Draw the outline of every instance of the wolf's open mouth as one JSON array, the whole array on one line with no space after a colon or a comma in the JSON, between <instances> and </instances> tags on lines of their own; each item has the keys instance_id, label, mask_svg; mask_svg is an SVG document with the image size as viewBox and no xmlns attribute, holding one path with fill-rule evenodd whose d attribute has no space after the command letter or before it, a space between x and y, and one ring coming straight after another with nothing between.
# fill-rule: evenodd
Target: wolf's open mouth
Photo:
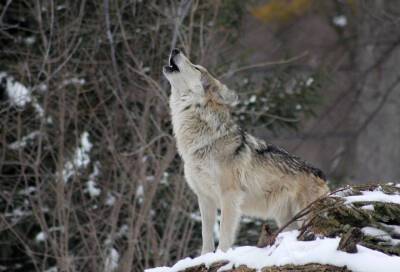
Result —
<instances>
[{"instance_id":1,"label":"wolf's open mouth","mask_svg":"<svg viewBox=\"0 0 400 272\"><path fill-rule=\"evenodd\" d=\"M180 54L180 50L175 48L171 52L169 60L169 65L165 66L165 71L169 73L176 72L180 72L180 71L174 59L175 59L176 56Z\"/></svg>"},{"instance_id":2,"label":"wolf's open mouth","mask_svg":"<svg viewBox=\"0 0 400 272\"><path fill-rule=\"evenodd\" d=\"M179 69L174 60L174 57L176 56L171 56L169 60L169 66L166 66L167 71L170 72L179 72Z\"/></svg>"}]
</instances>

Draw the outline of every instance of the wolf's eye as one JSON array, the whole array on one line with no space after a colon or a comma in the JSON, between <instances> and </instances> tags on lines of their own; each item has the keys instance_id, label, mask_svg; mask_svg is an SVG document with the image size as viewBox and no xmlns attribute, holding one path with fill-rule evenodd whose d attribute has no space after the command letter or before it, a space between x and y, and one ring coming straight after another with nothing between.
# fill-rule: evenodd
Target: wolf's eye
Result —
<instances>
[{"instance_id":1,"label":"wolf's eye","mask_svg":"<svg viewBox=\"0 0 400 272\"><path fill-rule=\"evenodd\" d=\"M198 67L194 66L195 69L201 72L201 71Z\"/></svg>"}]
</instances>

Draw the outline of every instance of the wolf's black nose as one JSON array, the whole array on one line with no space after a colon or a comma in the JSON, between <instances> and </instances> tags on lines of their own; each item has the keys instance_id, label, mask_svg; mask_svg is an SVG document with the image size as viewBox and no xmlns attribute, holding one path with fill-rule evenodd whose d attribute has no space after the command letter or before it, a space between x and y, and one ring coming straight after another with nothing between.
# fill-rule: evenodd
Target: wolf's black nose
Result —
<instances>
[{"instance_id":1,"label":"wolf's black nose","mask_svg":"<svg viewBox=\"0 0 400 272\"><path fill-rule=\"evenodd\" d=\"M171 58L172 58L180 53L180 50L176 48L172 50L171 53Z\"/></svg>"}]
</instances>

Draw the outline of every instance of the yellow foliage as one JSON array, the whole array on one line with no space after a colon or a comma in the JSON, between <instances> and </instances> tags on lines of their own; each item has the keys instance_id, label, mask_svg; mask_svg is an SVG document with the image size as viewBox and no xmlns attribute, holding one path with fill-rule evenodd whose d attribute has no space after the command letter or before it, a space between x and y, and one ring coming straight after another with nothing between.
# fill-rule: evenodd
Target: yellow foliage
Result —
<instances>
[{"instance_id":1,"label":"yellow foliage","mask_svg":"<svg viewBox=\"0 0 400 272\"><path fill-rule=\"evenodd\" d=\"M267 3L253 9L252 12L253 16L263 21L268 22L286 22L304 14L308 10L309 10L314 1L315 4L321 4L322 2L311 0L271 0L266 2ZM347 0L346 3L351 8L353 12L356 12L358 0Z\"/></svg>"},{"instance_id":2,"label":"yellow foliage","mask_svg":"<svg viewBox=\"0 0 400 272\"><path fill-rule=\"evenodd\" d=\"M357 6L357 1L359 0L347 0L347 3L351 8L353 12L356 12Z\"/></svg>"},{"instance_id":3,"label":"yellow foliage","mask_svg":"<svg viewBox=\"0 0 400 272\"><path fill-rule=\"evenodd\" d=\"M268 2L268 3L256 8L252 10L252 14L256 17L264 21L269 22L282 22L288 21L297 16L304 14L310 7L313 0L272 0Z\"/></svg>"}]
</instances>

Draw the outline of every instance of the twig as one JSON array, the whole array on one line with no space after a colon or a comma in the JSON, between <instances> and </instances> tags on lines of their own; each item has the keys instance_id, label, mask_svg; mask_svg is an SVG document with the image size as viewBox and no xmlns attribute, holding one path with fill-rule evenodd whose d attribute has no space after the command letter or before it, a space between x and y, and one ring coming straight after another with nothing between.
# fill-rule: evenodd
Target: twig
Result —
<instances>
[{"instance_id":1,"label":"twig","mask_svg":"<svg viewBox=\"0 0 400 272\"><path fill-rule=\"evenodd\" d=\"M275 233L271 235L267 245L271 245L275 243L276 238L284 229L297 220L303 217L312 211L309 209L316 203L341 191L347 190L350 187L346 186L346 187L340 188L332 192L326 194L309 203L306 207L301 210L291 219L286 223L279 228Z\"/></svg>"},{"instance_id":2,"label":"twig","mask_svg":"<svg viewBox=\"0 0 400 272\"><path fill-rule=\"evenodd\" d=\"M274 65L278 65L287 64L298 60L308 55L308 51L304 51L304 52L297 56L287 59L275 61L271 61L263 62L251 65L246 66L233 70L227 72L219 76L220 78L228 77L228 78L239 72L242 72L246 70L257 68L265 67Z\"/></svg>"}]
</instances>

